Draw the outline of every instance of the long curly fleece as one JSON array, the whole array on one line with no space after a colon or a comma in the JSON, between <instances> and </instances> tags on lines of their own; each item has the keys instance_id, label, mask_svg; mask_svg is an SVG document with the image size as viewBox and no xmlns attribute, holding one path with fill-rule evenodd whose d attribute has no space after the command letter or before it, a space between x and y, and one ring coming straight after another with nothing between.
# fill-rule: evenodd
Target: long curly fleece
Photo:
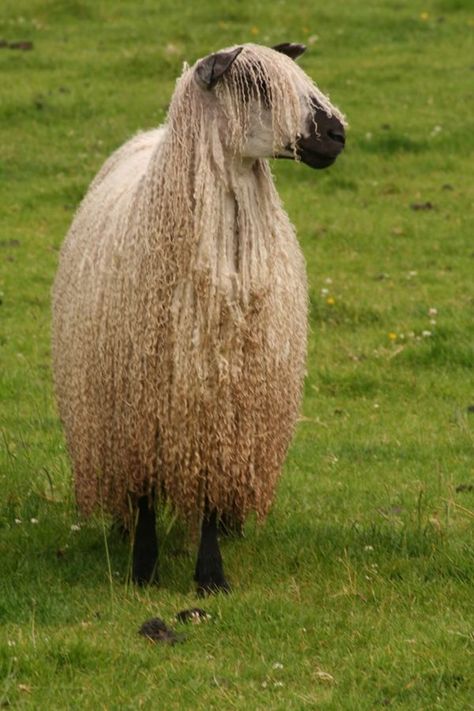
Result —
<instances>
[{"instance_id":1,"label":"long curly fleece","mask_svg":"<svg viewBox=\"0 0 474 711\"><path fill-rule=\"evenodd\" d=\"M127 521L137 498L157 490L187 521L196 522L207 505L241 520L253 509L260 518L267 514L298 414L305 366L307 319L307 289L304 260L293 229L277 195L266 159L243 159L248 138L270 119L275 151L295 143L315 95L329 114L340 115L293 60L266 47L247 44L214 89L206 92L195 79L196 66L185 69L176 86L166 123L158 129L137 135L109 158L92 184L77 213L63 247L53 293L53 353L56 393L74 470L78 505L86 515L99 505Z\"/></svg>"}]
</instances>

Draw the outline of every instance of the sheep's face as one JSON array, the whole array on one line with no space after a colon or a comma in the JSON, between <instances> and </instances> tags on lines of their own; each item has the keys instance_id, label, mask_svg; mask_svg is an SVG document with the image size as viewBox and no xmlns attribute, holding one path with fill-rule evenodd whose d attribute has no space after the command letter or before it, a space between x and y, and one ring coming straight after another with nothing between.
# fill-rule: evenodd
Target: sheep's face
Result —
<instances>
[{"instance_id":1,"label":"sheep's face","mask_svg":"<svg viewBox=\"0 0 474 711\"><path fill-rule=\"evenodd\" d=\"M256 158L274 157L300 160L313 168L322 169L330 166L336 159L345 146L345 132L344 125L336 116L329 116L314 96L311 109L303 113L300 131L294 136L288 135L287 140L284 144L275 147L271 110L267 109L263 111L255 112L246 143L243 150L243 157Z\"/></svg>"},{"instance_id":2,"label":"sheep's face","mask_svg":"<svg viewBox=\"0 0 474 711\"><path fill-rule=\"evenodd\" d=\"M318 89L294 61L305 49L304 45L284 44L271 49L262 47L253 49L252 45L222 51L205 58L198 63L195 69L195 80L204 91L212 91L223 115L221 125L226 127L224 138L228 135L235 152L246 158L261 158L274 157L300 160L313 168L325 168L332 164L345 146L345 125L343 116ZM238 115L241 127L240 135L236 135L232 117Z\"/></svg>"}]
</instances>

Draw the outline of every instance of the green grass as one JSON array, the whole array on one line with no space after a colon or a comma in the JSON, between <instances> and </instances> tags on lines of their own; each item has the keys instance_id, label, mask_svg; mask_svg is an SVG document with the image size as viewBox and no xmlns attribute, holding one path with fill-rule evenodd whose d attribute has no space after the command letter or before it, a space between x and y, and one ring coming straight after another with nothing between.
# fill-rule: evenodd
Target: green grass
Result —
<instances>
[{"instance_id":1,"label":"green grass","mask_svg":"<svg viewBox=\"0 0 474 711\"><path fill-rule=\"evenodd\" d=\"M473 432L474 295L472 127L472 17L468 0L398 0L334 3L228 2L220 9L212 2L50 0L3 0L0 10L0 39L33 41L32 52L0 48L1 93L0 228L1 289L0 374L1 417L0 460L0 707L41 709L376 709L474 709L473 649L474 507ZM187 630L187 641L174 647L151 646L136 634L146 617L159 615L170 622L177 610L196 603L191 578L196 547L167 511L158 525L163 542L161 587L138 591L124 584L129 551L117 535L111 535L105 548L103 519L80 520L75 510L69 466L52 396L49 336L49 301L58 250L79 200L105 157L135 131L161 123L184 58L190 61L221 46L249 40L261 42L306 41L311 47L300 63L346 112L351 125L346 153L326 173L285 162L273 165L280 192L305 250L311 288L311 333L303 415L287 461L273 511L263 528L249 520L244 540L223 543L224 562L235 593L205 601L213 621ZM433 209L412 209L429 202Z\"/></svg>"}]
</instances>

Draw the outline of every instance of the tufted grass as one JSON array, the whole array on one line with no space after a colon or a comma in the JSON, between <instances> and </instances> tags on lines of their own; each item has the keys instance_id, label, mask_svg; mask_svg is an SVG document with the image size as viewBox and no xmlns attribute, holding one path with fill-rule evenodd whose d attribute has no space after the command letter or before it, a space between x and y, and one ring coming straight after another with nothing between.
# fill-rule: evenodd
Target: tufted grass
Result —
<instances>
[{"instance_id":1,"label":"tufted grass","mask_svg":"<svg viewBox=\"0 0 474 711\"><path fill-rule=\"evenodd\" d=\"M468 0L398 0L334 3L228 2L220 9L212 2L48 0L3 0L0 10L0 39L33 41L31 52L1 48L0 257L1 261L0 350L1 435L0 440L0 706L27 709L375 709L474 709L473 651L474 503L473 440L473 310L472 31L474 23ZM170 622L178 609L196 604L191 579L195 547L168 511L158 524L163 543L161 588L136 590L124 584L129 551L116 532L103 541L110 521L77 518L68 463L52 397L49 340L49 293L60 245L80 198L105 157L135 131L161 123L181 64L222 46L250 39L268 44L291 40L311 45L301 64L346 112L351 124L347 150L330 171L317 173L286 161L273 165L280 192L297 229L306 255L311 287L311 334L303 413L272 512L264 528L248 521L245 540L223 542L223 554L234 594L205 601L213 621L188 630L185 644L154 648L135 633L145 618L158 615Z\"/></svg>"}]
</instances>

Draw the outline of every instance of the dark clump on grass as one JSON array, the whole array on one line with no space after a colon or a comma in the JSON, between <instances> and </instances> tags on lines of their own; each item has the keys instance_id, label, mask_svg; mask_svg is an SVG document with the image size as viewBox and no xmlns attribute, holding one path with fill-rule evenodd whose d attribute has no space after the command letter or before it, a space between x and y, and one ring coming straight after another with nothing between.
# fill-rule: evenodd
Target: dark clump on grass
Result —
<instances>
[{"instance_id":1,"label":"dark clump on grass","mask_svg":"<svg viewBox=\"0 0 474 711\"><path fill-rule=\"evenodd\" d=\"M178 622L185 623L199 624L203 621L206 621L210 619L210 615L206 611L201 608L193 607L178 612L175 617Z\"/></svg>"},{"instance_id":2,"label":"dark clump on grass","mask_svg":"<svg viewBox=\"0 0 474 711\"><path fill-rule=\"evenodd\" d=\"M1 39L0 44L0 48L8 48L12 50L28 51L33 49L33 44L31 41L25 40L12 41L8 42Z\"/></svg>"},{"instance_id":3,"label":"dark clump on grass","mask_svg":"<svg viewBox=\"0 0 474 711\"><path fill-rule=\"evenodd\" d=\"M178 635L159 618L155 617L144 622L141 626L138 631L139 634L152 642L160 642L173 645L179 642L184 641L184 637L182 635Z\"/></svg>"}]
</instances>

